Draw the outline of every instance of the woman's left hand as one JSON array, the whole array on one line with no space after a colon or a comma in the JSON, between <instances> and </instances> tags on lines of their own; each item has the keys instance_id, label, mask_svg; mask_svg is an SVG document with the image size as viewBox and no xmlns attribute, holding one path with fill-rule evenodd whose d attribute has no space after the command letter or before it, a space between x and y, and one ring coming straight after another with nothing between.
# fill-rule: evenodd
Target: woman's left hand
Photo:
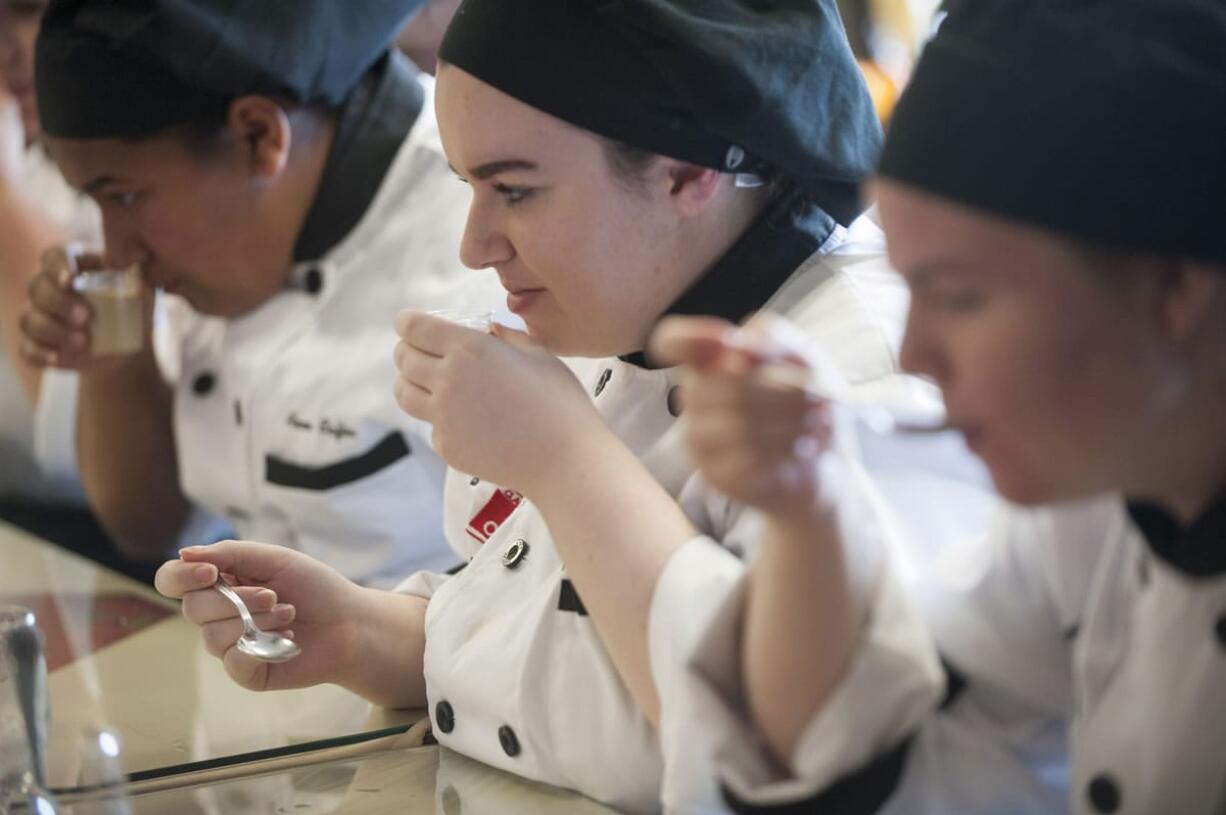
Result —
<instances>
[{"instance_id":1,"label":"woman's left hand","mask_svg":"<svg viewBox=\"0 0 1226 815\"><path fill-rule=\"evenodd\" d=\"M395 387L396 400L407 413L432 424L434 449L452 467L532 497L551 473L566 472L614 438L571 370L522 332L496 324L489 335L421 312L406 311L397 316L396 329L401 338L394 355L399 374Z\"/></svg>"}]
</instances>

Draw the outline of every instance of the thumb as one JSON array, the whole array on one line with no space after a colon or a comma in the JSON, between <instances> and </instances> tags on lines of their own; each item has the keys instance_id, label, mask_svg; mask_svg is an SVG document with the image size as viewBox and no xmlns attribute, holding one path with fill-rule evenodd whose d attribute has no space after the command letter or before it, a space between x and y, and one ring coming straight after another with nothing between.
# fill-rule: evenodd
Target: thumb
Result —
<instances>
[{"instance_id":1,"label":"thumb","mask_svg":"<svg viewBox=\"0 0 1226 815\"><path fill-rule=\"evenodd\" d=\"M227 540L209 545L186 547L179 551L180 559L186 562L213 564L221 572L232 574L245 582L265 582L276 576L284 567L291 551L281 546L244 541Z\"/></svg>"},{"instance_id":2,"label":"thumb","mask_svg":"<svg viewBox=\"0 0 1226 815\"><path fill-rule=\"evenodd\" d=\"M526 332L506 326L500 323L494 322L491 326L491 334L517 349L526 352L536 352L541 350L541 346Z\"/></svg>"},{"instance_id":3,"label":"thumb","mask_svg":"<svg viewBox=\"0 0 1226 815\"><path fill-rule=\"evenodd\" d=\"M726 339L734 327L726 321L705 317L668 317L660 322L648 342L647 353L654 362L665 366L688 365L700 370L708 369L717 361L726 349Z\"/></svg>"}]
</instances>

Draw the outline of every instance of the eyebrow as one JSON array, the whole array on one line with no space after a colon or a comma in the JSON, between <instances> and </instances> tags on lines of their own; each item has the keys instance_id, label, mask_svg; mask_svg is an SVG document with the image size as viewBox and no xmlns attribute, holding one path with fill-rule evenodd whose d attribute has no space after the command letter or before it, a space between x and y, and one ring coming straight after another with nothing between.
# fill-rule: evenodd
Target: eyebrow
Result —
<instances>
[{"instance_id":1,"label":"eyebrow","mask_svg":"<svg viewBox=\"0 0 1226 815\"><path fill-rule=\"evenodd\" d=\"M92 194L107 186L120 183L120 179L113 176L105 175L96 178L84 185L81 189L85 194Z\"/></svg>"},{"instance_id":2,"label":"eyebrow","mask_svg":"<svg viewBox=\"0 0 1226 815\"><path fill-rule=\"evenodd\" d=\"M535 170L540 168L535 162L522 159L505 159L485 163L474 168L469 173L469 177L475 180L482 181L504 172L519 170ZM453 166L452 171L461 174Z\"/></svg>"}]
</instances>

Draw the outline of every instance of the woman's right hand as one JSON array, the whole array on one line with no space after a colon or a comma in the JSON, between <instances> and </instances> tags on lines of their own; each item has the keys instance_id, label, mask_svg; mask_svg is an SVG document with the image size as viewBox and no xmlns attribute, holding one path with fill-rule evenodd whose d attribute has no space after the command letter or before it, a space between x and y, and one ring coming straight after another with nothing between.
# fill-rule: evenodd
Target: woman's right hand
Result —
<instances>
[{"instance_id":1,"label":"woman's right hand","mask_svg":"<svg viewBox=\"0 0 1226 815\"><path fill-rule=\"evenodd\" d=\"M355 664L365 607L371 591L356 585L325 564L287 547L243 541L225 541L211 545L184 548L179 559L165 563L157 572L154 585L165 597L182 598L184 618L200 627L206 650L221 659L229 676L240 685L251 690L271 690L303 687L325 683L347 684L347 675ZM291 661L275 664L258 661L240 652L235 645L244 629L233 604L212 587L221 573L247 604L259 628L291 636L302 647L302 653Z\"/></svg>"},{"instance_id":2,"label":"woman's right hand","mask_svg":"<svg viewBox=\"0 0 1226 815\"><path fill-rule=\"evenodd\" d=\"M682 385L687 444L691 458L707 483L737 502L758 508L772 517L807 519L825 510L828 500L817 462L832 445L833 426L829 402L793 382L809 379L815 369L807 358L807 338L779 317L761 313L742 328L708 317L669 317L661 322L648 345L654 359L665 364L688 366ZM791 367L793 376L783 378L774 371Z\"/></svg>"},{"instance_id":3,"label":"woman's right hand","mask_svg":"<svg viewBox=\"0 0 1226 815\"><path fill-rule=\"evenodd\" d=\"M54 367L85 372L122 364L124 356L96 357L90 352L93 312L88 301L73 289L73 279L81 272L105 269L103 258L97 254L77 252L61 245L48 248L41 256L39 272L28 284L26 308L20 316L21 343L19 351L25 362L39 368ZM144 318L146 338L151 334L153 299L153 292L145 285L143 295L145 301Z\"/></svg>"}]
</instances>

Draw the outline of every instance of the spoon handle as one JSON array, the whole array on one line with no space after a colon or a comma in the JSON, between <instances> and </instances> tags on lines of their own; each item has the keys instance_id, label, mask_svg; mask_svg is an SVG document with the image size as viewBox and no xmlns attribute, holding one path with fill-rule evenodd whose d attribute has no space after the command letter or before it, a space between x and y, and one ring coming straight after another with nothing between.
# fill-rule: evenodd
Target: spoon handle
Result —
<instances>
[{"instance_id":1,"label":"spoon handle","mask_svg":"<svg viewBox=\"0 0 1226 815\"><path fill-rule=\"evenodd\" d=\"M810 371L801 367L781 362L772 362L763 366L761 370L767 381L777 385L802 391L820 400L843 406L860 418L869 429L880 435L909 435L943 433L953 429L943 416L926 416L918 418L911 418L901 415L885 405L859 402L840 396L820 391L814 387Z\"/></svg>"},{"instance_id":2,"label":"spoon handle","mask_svg":"<svg viewBox=\"0 0 1226 815\"><path fill-rule=\"evenodd\" d=\"M221 594L232 602L236 608L242 620L246 634L254 634L258 631L253 618L245 604L239 596L220 576L214 586Z\"/></svg>"},{"instance_id":3,"label":"spoon handle","mask_svg":"<svg viewBox=\"0 0 1226 815\"><path fill-rule=\"evenodd\" d=\"M30 750L33 778L39 788L46 788L46 739L48 703L46 669L43 653L41 635L31 619L28 624L12 628L8 633L7 640L8 651L13 657L16 670L16 684Z\"/></svg>"}]
</instances>

